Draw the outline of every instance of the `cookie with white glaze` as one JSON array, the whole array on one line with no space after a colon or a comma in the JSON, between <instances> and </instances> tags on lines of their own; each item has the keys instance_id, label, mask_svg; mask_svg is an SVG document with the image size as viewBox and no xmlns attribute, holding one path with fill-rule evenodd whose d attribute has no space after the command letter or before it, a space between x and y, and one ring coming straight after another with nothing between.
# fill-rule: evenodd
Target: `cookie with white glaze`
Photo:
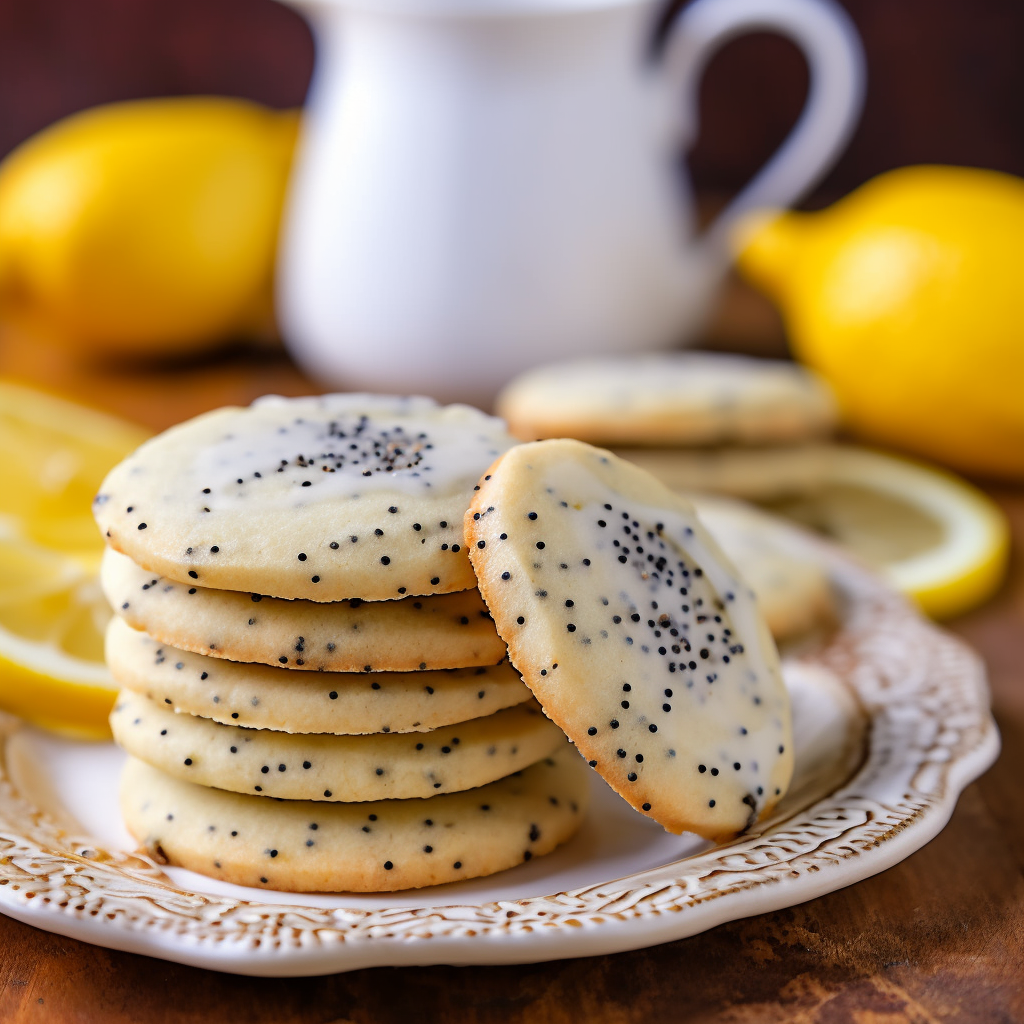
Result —
<instances>
[{"instance_id":1,"label":"cookie with white glaze","mask_svg":"<svg viewBox=\"0 0 1024 1024\"><path fill-rule=\"evenodd\" d=\"M533 701L481 718L436 729L428 733L346 736L319 734L296 734L226 725L192 715L176 713L164 704L125 690L119 694L109 720L116 742L130 754L171 775L206 786L285 799L354 802L394 798L424 798L481 786L524 768L553 752L564 738Z\"/></svg>"},{"instance_id":2,"label":"cookie with white glaze","mask_svg":"<svg viewBox=\"0 0 1024 1024\"><path fill-rule=\"evenodd\" d=\"M497 398L497 412L508 421L512 434L523 439L570 437L606 445L690 446L728 443L775 444L806 440L832 432L837 422L837 404L826 382L798 364L721 353L683 352L646 355L592 357L538 367L513 381Z\"/></svg>"},{"instance_id":3,"label":"cookie with white glaze","mask_svg":"<svg viewBox=\"0 0 1024 1024\"><path fill-rule=\"evenodd\" d=\"M777 642L800 636L816 626L836 621L835 599L827 572L823 565L795 542L796 529L790 524L756 507L724 498L693 495L692 500L703 523L755 593L759 608Z\"/></svg>"},{"instance_id":4,"label":"cookie with white glaze","mask_svg":"<svg viewBox=\"0 0 1024 1024\"><path fill-rule=\"evenodd\" d=\"M101 564L100 583L114 611L132 627L183 650L235 661L260 663L310 671L359 672L427 670L495 665L505 658L506 649L477 590L383 602L346 601L330 603L279 599L183 584L146 572L125 556L107 548Z\"/></svg>"},{"instance_id":5,"label":"cookie with white glaze","mask_svg":"<svg viewBox=\"0 0 1024 1024\"><path fill-rule=\"evenodd\" d=\"M501 422L467 406L441 407L430 399L349 394L291 399L269 396L246 408L222 408L175 426L145 443L107 475L94 502L94 514L108 544L157 575L206 587L328 602L352 598L377 601L464 590L476 586L462 537L462 518L478 477L496 456L514 443Z\"/></svg>"},{"instance_id":6,"label":"cookie with white glaze","mask_svg":"<svg viewBox=\"0 0 1024 1024\"><path fill-rule=\"evenodd\" d=\"M374 673L297 673L284 668L215 659L174 648L130 627L116 616L106 628L106 662L117 684L178 711L226 724L296 733L360 734L421 732L491 714L530 699L532 695L510 663L450 670Z\"/></svg>"},{"instance_id":7,"label":"cookie with white glaze","mask_svg":"<svg viewBox=\"0 0 1024 1024\"><path fill-rule=\"evenodd\" d=\"M770 811L784 793L792 772L791 716L774 644L749 588L700 522L692 506L647 474L610 453L576 441L554 440L519 446L493 464L467 515L466 530L480 587L515 665L542 705L607 782L632 805L673 832L692 831L713 840L740 833Z\"/></svg>"},{"instance_id":8,"label":"cookie with white glaze","mask_svg":"<svg viewBox=\"0 0 1024 1024\"><path fill-rule=\"evenodd\" d=\"M152 858L237 884L297 892L340 891L369 892L415 888L492 874L546 853L570 838L582 824L588 796L588 770L564 739L558 752L519 773L477 789L421 800L391 800L354 804L277 801L201 787L167 775L135 759L129 759L121 780L121 809L128 829Z\"/></svg>"}]
</instances>

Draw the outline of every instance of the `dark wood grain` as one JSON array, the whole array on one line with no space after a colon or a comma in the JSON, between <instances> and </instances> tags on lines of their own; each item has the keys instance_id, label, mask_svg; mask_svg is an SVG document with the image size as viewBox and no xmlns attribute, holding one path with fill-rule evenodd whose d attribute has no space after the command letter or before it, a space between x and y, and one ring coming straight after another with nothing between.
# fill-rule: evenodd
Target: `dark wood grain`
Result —
<instances>
[{"instance_id":1,"label":"dark wood grain","mask_svg":"<svg viewBox=\"0 0 1024 1024\"><path fill-rule=\"evenodd\" d=\"M788 1021L863 1024L900 1021L981 1024L1024 1019L1024 643L1024 489L992 491L1013 521L1016 550L1011 577L992 602L950 625L978 649L987 660L1004 749L995 767L964 793L947 828L921 851L880 875L795 908L718 927L700 936L631 953L514 967L372 969L317 979L276 980L233 977L93 947L0 917L0 1021L127 1022L227 1021L380 1024L432 1021L477 1023L594 1021L621 1024L691 1021L724 1024ZM297 393L310 386L282 355L229 352L193 366L119 370L75 368L36 349L30 358L10 336L0 347L0 373L15 372L158 427L224 401L245 401L266 389Z\"/></svg>"}]
</instances>

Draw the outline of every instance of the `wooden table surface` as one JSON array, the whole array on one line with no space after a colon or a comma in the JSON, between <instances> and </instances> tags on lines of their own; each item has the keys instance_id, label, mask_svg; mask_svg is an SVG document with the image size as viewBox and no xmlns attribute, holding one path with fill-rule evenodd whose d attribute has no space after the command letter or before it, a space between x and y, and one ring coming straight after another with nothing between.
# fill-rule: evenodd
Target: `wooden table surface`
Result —
<instances>
[{"instance_id":1,"label":"wooden table surface","mask_svg":"<svg viewBox=\"0 0 1024 1024\"><path fill-rule=\"evenodd\" d=\"M800 906L721 926L693 938L617 955L511 967L378 968L320 978L281 980L229 976L87 945L0 917L0 1021L131 1022L207 1021L408 1024L413 1021L476 1022L776 1022L999 1022L1024 1020L1024 488L988 488L1012 521L1016 548L1011 574L1001 593L986 606L948 625L986 658L1004 750L994 768L965 791L948 826L925 848L878 876ZM190 365L124 369L74 367L61 357L0 334L0 373L34 380L157 428L221 403L244 402L263 392L301 393L311 387L282 356L233 354Z\"/></svg>"}]
</instances>

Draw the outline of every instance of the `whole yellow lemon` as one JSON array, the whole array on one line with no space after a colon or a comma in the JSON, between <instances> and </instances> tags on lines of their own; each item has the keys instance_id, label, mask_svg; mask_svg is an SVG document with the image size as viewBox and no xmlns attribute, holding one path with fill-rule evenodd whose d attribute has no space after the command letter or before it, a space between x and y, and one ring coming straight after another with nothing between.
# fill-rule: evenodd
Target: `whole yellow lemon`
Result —
<instances>
[{"instance_id":1,"label":"whole yellow lemon","mask_svg":"<svg viewBox=\"0 0 1024 1024\"><path fill-rule=\"evenodd\" d=\"M128 102L90 109L59 122L22 144L0 164L0 315L20 322L66 347L100 353L164 354L195 350L235 334L266 331L270 322L273 264L282 203L298 125L298 112L276 112L239 99L195 97Z\"/></svg>"},{"instance_id":2,"label":"whole yellow lemon","mask_svg":"<svg viewBox=\"0 0 1024 1024\"><path fill-rule=\"evenodd\" d=\"M738 259L741 270L780 304L796 356L823 374L835 389L849 428L864 438L900 447L970 472L1013 479L1024 478L1024 181L1004 174L958 167L922 166L901 169L878 176L824 212L758 215L746 223Z\"/></svg>"}]
</instances>

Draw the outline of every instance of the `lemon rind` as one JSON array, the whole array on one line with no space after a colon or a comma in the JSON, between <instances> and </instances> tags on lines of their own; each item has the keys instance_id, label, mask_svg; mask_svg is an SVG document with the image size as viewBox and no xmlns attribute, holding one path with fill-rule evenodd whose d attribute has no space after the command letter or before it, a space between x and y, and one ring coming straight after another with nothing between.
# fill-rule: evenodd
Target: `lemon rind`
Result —
<instances>
[{"instance_id":1,"label":"lemon rind","mask_svg":"<svg viewBox=\"0 0 1024 1024\"><path fill-rule=\"evenodd\" d=\"M913 598L930 617L949 618L976 606L994 593L1004 577L1008 561L1010 541L1009 526L1000 508L979 490L951 473L913 461L865 448L836 446L828 467L828 482L870 487L921 509L940 524L947 541L940 546L887 564L882 571L894 586Z\"/></svg>"}]
</instances>

